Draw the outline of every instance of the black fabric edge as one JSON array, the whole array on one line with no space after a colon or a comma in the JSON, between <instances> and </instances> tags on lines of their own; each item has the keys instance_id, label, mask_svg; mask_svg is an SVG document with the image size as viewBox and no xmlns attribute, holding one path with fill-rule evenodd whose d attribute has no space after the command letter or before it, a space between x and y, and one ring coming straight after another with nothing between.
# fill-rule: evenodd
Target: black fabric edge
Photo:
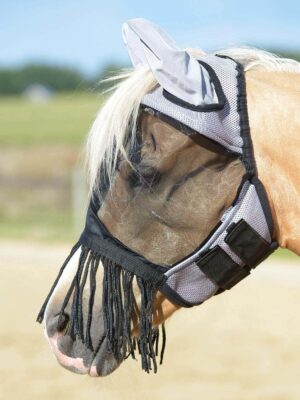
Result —
<instances>
[{"instance_id":1,"label":"black fabric edge","mask_svg":"<svg viewBox=\"0 0 300 400\"><path fill-rule=\"evenodd\" d=\"M251 137L247 103L246 84L244 70L240 63L235 63L237 64L236 68L238 73L237 78L238 95L237 104L237 110L239 114L240 118L240 131L243 141L243 161L245 165L246 169L248 173L253 175L257 175L257 171L256 164L254 156L254 151Z\"/></svg>"},{"instance_id":2,"label":"black fabric edge","mask_svg":"<svg viewBox=\"0 0 300 400\"><path fill-rule=\"evenodd\" d=\"M224 108L225 104L227 100L220 81L215 71L210 65L205 62L201 60L197 60L199 64L203 66L207 71L209 73L210 79L214 86L216 94L218 98L219 103L201 105L197 106L189 103L177 97L169 92L163 88L163 96L169 101L181 107L186 108L193 111L205 112L209 112L218 111Z\"/></svg>"},{"instance_id":3,"label":"black fabric edge","mask_svg":"<svg viewBox=\"0 0 300 400\"><path fill-rule=\"evenodd\" d=\"M258 177L258 173L256 164L251 136L247 103L247 95L245 75L243 65L232 58L224 55L217 55L218 57L231 60L236 63L237 79L238 97L237 108L240 118L240 131L243 141L243 152L242 161L243 161L247 171L251 177L250 181L253 183L257 191L270 232L272 239L274 234L274 222L269 203L264 186Z\"/></svg>"},{"instance_id":4,"label":"black fabric edge","mask_svg":"<svg viewBox=\"0 0 300 400\"><path fill-rule=\"evenodd\" d=\"M138 276L154 284L158 288L167 278L164 274L165 271L160 271L161 266L151 265L152 264L147 265L141 262L137 262L135 258L129 255L127 251L115 246L111 243L107 244L99 239L95 241L84 232L81 236L79 241L81 245L85 246L93 251L97 254L108 258L112 261L122 266L126 270L133 273Z\"/></svg>"},{"instance_id":5,"label":"black fabric edge","mask_svg":"<svg viewBox=\"0 0 300 400\"><path fill-rule=\"evenodd\" d=\"M234 207L236 204L239 198L244 187L246 182L249 182L250 185L251 181L251 176L250 178L249 173L246 172L242 177L242 179L237 189L237 192L235 197L231 205L231 207Z\"/></svg>"},{"instance_id":6,"label":"black fabric edge","mask_svg":"<svg viewBox=\"0 0 300 400\"><path fill-rule=\"evenodd\" d=\"M240 116L240 129L241 135L243 139L243 161L248 172L253 175L251 181L254 185L257 190L257 193L259 197L271 236L273 239L274 231L274 223L268 199L266 194L265 189L262 183L258 177L258 173L255 159L253 146L251 136L247 103L246 83L244 70L242 65L235 61L237 65L238 77L237 75L238 87L238 112Z\"/></svg>"},{"instance_id":7,"label":"black fabric edge","mask_svg":"<svg viewBox=\"0 0 300 400\"><path fill-rule=\"evenodd\" d=\"M169 300L176 305L178 305L185 308L190 308L197 305L200 305L204 302L193 303L189 302L186 300L185 300L165 282L164 282L162 286L159 287L160 292L164 294L168 299Z\"/></svg>"},{"instance_id":8,"label":"black fabric edge","mask_svg":"<svg viewBox=\"0 0 300 400\"><path fill-rule=\"evenodd\" d=\"M84 230L79 240L80 244L89 248L101 256L105 256L114 262L121 265L127 270L142 278L152 282L158 288L167 278L164 274L167 270L167 268L159 265L154 264L147 260L143 257L129 249L119 242L116 241L109 233L101 223L95 211L91 202L87 215L87 222Z\"/></svg>"},{"instance_id":9,"label":"black fabric edge","mask_svg":"<svg viewBox=\"0 0 300 400\"><path fill-rule=\"evenodd\" d=\"M139 107L147 113L147 109L153 111L154 115L162 121L167 123L185 135L190 136L200 135L204 139L216 146L218 150L230 155L238 157L241 157L243 154L236 152L230 150L223 145L211 138L198 131L195 130L187 125L164 113L158 110L151 106L148 106L142 103Z\"/></svg>"},{"instance_id":10,"label":"black fabric edge","mask_svg":"<svg viewBox=\"0 0 300 400\"><path fill-rule=\"evenodd\" d=\"M271 210L270 205L264 186L257 176L256 176L252 178L252 182L256 189L258 196L260 200L260 203L262 207L271 236L272 240L274 237L274 222Z\"/></svg>"}]
</instances>

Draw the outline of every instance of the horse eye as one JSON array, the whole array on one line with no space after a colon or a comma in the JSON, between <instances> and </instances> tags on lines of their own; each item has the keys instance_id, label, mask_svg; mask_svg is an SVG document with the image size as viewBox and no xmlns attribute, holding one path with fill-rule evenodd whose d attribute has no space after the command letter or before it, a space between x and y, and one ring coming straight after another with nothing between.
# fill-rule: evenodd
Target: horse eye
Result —
<instances>
[{"instance_id":1,"label":"horse eye","mask_svg":"<svg viewBox=\"0 0 300 400\"><path fill-rule=\"evenodd\" d=\"M139 168L132 170L128 177L128 179L130 186L134 188L137 187L149 188L150 189L154 187L154 186L158 184L161 178L161 174L155 168L151 167L144 167L146 168L139 167Z\"/></svg>"}]
</instances>

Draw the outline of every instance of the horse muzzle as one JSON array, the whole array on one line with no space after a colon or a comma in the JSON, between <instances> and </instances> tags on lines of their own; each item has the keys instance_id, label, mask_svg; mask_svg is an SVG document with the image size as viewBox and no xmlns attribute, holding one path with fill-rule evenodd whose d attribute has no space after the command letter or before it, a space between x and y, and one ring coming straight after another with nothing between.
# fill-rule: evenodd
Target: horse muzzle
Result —
<instances>
[{"instance_id":1,"label":"horse muzzle","mask_svg":"<svg viewBox=\"0 0 300 400\"><path fill-rule=\"evenodd\" d=\"M95 335L92 340L97 344L94 350L92 350L78 338L73 338L63 331L67 329L68 319L68 315L65 316L65 326L62 325L58 315L47 315L44 324L44 333L55 356L59 364L70 371L75 373L84 375L87 374L94 377L106 376L113 372L120 364L116 359L111 351L108 350L107 341L104 334L101 334L101 325L96 339Z\"/></svg>"}]
</instances>

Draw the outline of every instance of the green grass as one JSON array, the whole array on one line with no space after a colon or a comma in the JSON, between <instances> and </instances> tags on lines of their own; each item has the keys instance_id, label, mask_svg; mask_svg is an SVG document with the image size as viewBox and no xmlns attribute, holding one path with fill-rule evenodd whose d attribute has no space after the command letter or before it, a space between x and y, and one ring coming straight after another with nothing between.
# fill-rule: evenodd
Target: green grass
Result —
<instances>
[{"instance_id":1,"label":"green grass","mask_svg":"<svg viewBox=\"0 0 300 400\"><path fill-rule=\"evenodd\" d=\"M290 251L285 249L279 249L275 251L271 257L273 257L277 259L277 260L279 259L291 261L298 261L299 263L299 256L298 256Z\"/></svg>"},{"instance_id":2,"label":"green grass","mask_svg":"<svg viewBox=\"0 0 300 400\"><path fill-rule=\"evenodd\" d=\"M23 150L28 152L37 146L43 146L43 152L47 152L47 147L55 146L55 148L72 146L75 156L87 136L88 131L103 100L101 96L91 93L73 92L53 96L48 102L39 104L33 103L22 97L0 97L0 154L8 149L12 150L16 149L21 158ZM72 220L71 204L64 203L57 206L57 199L48 205L43 203L43 195L37 189L33 190L24 188L21 196L13 198L14 207L20 210L15 215L6 211L11 209L11 203L3 204L0 211L0 238L15 238L48 241L73 241L80 232L75 232L74 224ZM44 165L37 164L37 167L44 171L51 170L55 174L60 173L49 165L50 159L45 154ZM1 188L5 192L3 198L6 202L13 194L12 190L9 185ZM15 171L14 175L4 175L5 179L19 179L21 163ZM69 175L71 175L72 164L65 162L66 168L70 168ZM12 170L17 167L12 162ZM47 183L48 174L44 174ZM29 179L35 179L30 174Z\"/></svg>"},{"instance_id":3,"label":"green grass","mask_svg":"<svg viewBox=\"0 0 300 400\"><path fill-rule=\"evenodd\" d=\"M11 239L26 239L49 242L74 241L78 238L79 232L76 232L73 223L70 209L65 211L52 209L46 209L35 210L33 209L16 218L6 215L0 214L0 238Z\"/></svg>"},{"instance_id":4,"label":"green grass","mask_svg":"<svg viewBox=\"0 0 300 400\"><path fill-rule=\"evenodd\" d=\"M44 145L58 145L62 144L69 145L80 145L83 141L94 118L102 102L102 96L88 93L75 92L75 93L52 96L49 102L37 104L29 101L22 97L4 97L0 98L0 146L21 146Z\"/></svg>"}]
</instances>

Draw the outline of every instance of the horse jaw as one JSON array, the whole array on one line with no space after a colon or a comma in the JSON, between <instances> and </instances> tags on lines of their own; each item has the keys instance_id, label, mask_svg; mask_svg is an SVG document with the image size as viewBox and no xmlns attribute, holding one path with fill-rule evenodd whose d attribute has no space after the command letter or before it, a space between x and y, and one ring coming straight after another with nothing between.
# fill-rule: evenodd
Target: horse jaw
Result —
<instances>
[{"instance_id":1,"label":"horse jaw","mask_svg":"<svg viewBox=\"0 0 300 400\"><path fill-rule=\"evenodd\" d=\"M275 225L275 235L280 247L289 249L300 256L300 134L300 124L299 113L300 93L297 89L300 84L300 74L283 72L257 71L246 72L246 77L248 100L248 107L252 139L259 177L264 184L270 203Z\"/></svg>"}]
</instances>

